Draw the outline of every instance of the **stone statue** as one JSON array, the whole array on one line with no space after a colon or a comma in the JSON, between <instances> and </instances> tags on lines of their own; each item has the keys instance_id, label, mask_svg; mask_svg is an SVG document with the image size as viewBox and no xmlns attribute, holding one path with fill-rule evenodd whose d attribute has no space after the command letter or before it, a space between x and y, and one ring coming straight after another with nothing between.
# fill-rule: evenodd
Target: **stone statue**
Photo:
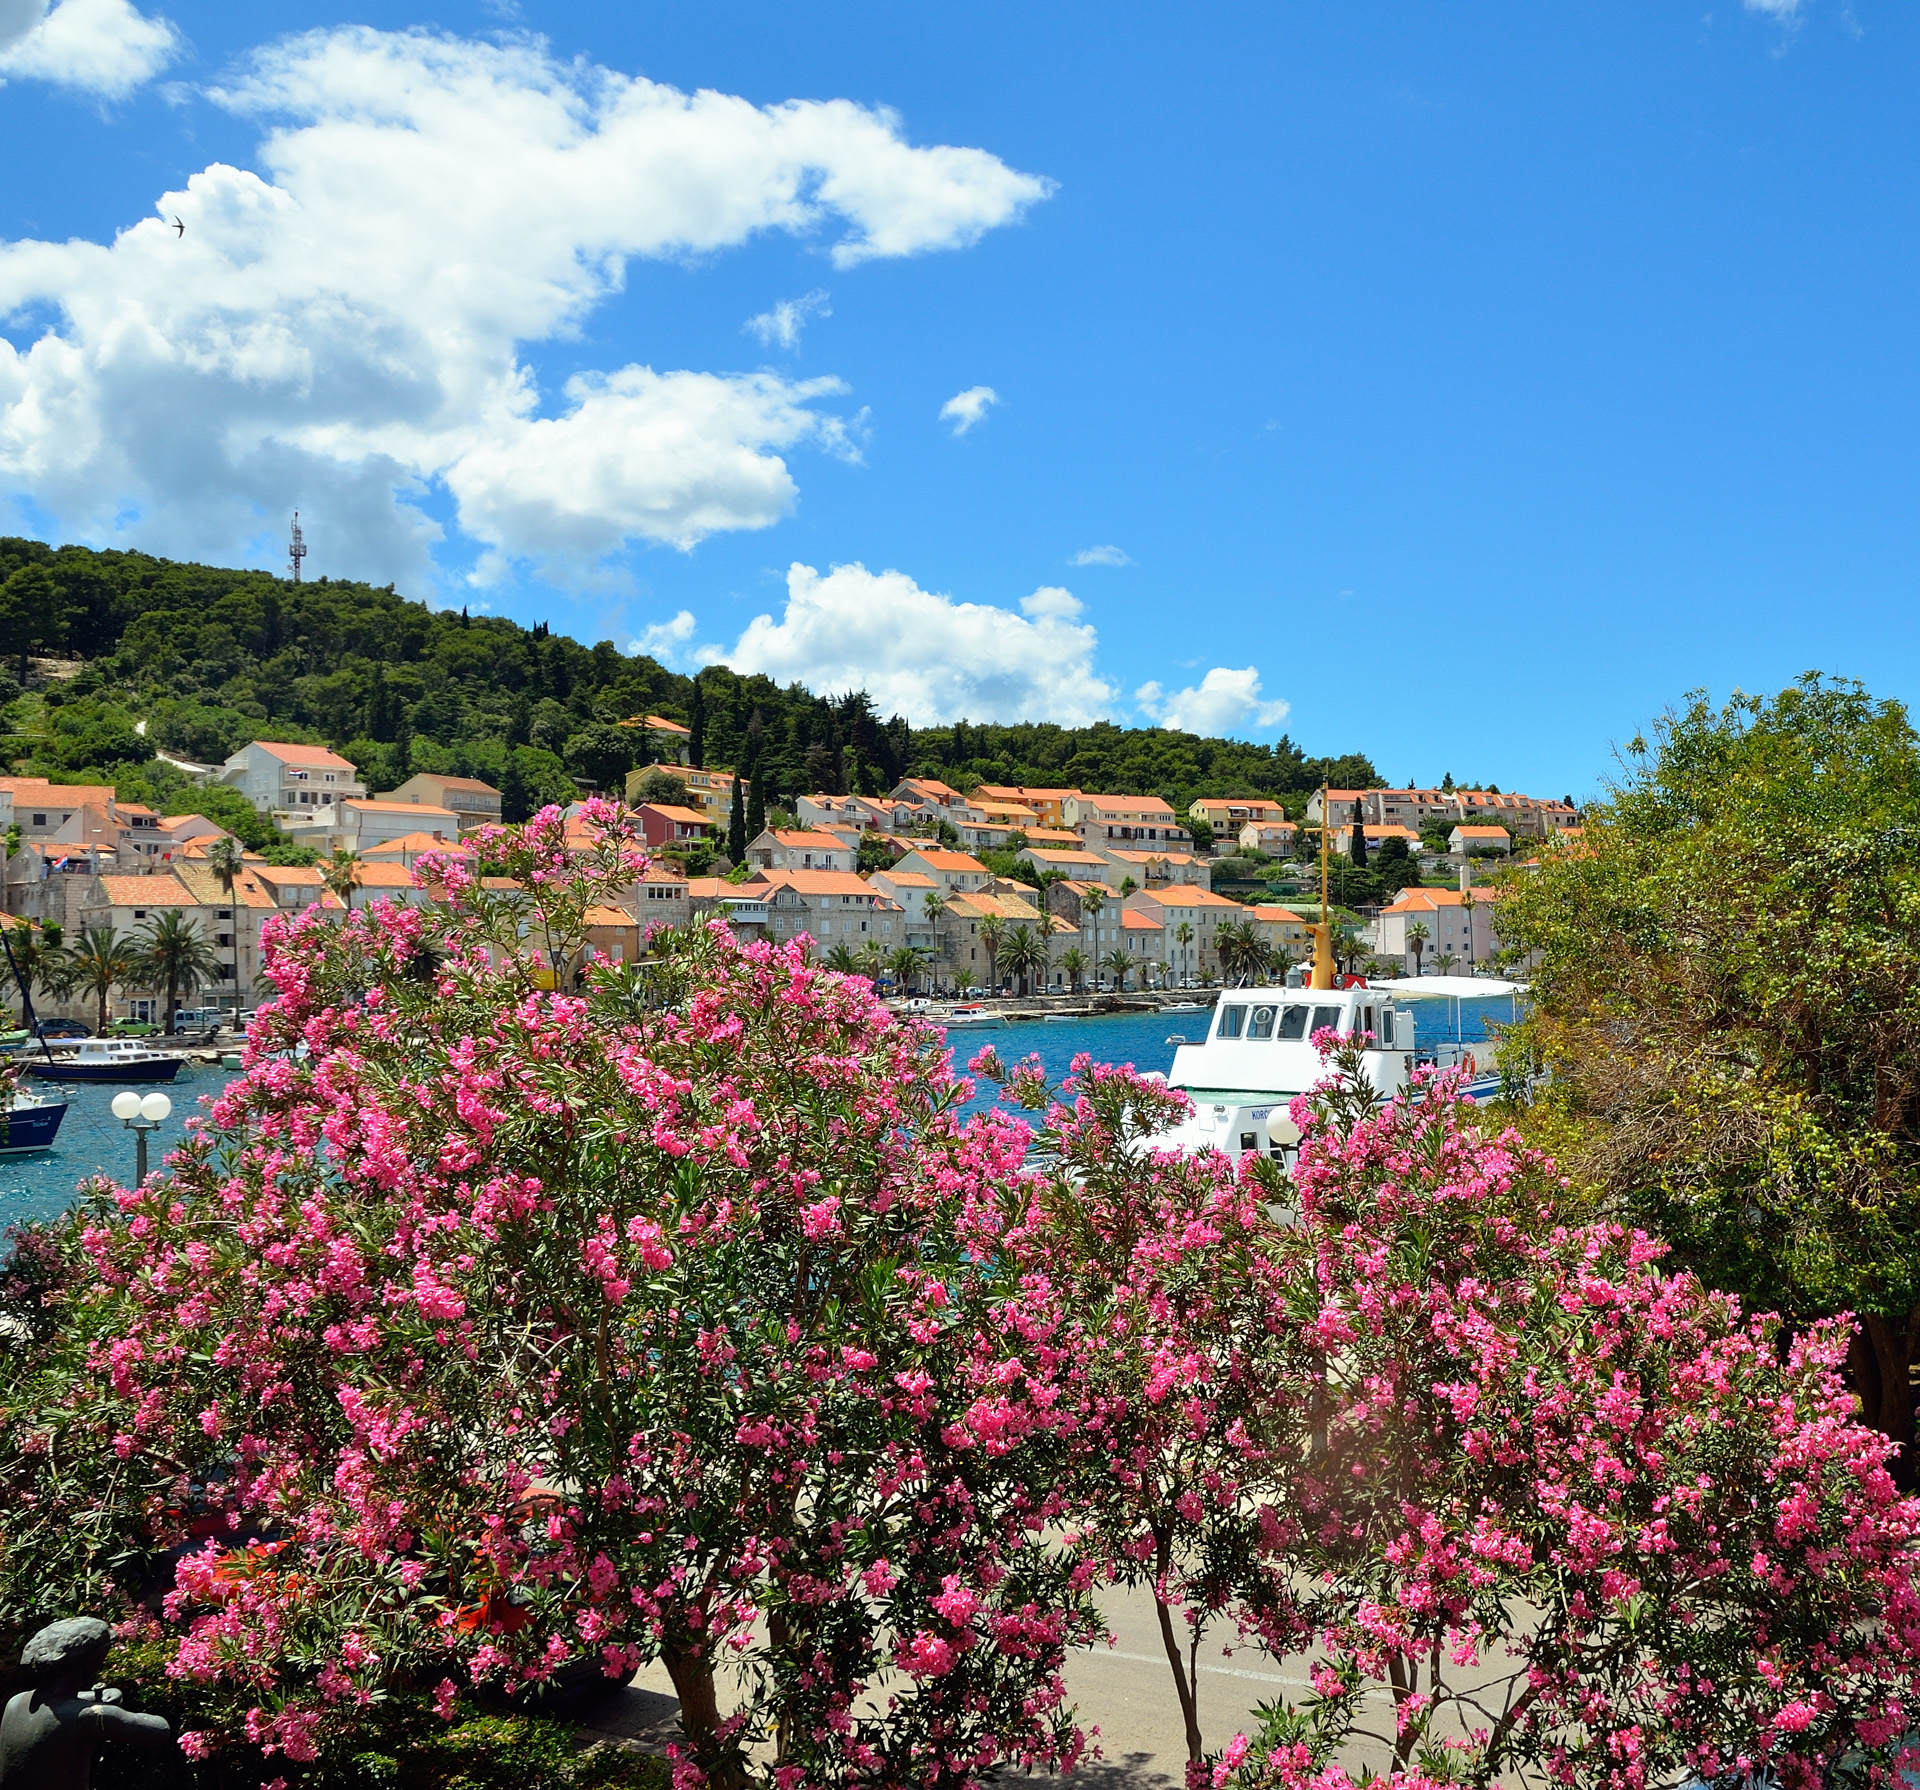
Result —
<instances>
[{"instance_id":1,"label":"stone statue","mask_svg":"<svg viewBox=\"0 0 1920 1790\"><path fill-rule=\"evenodd\" d=\"M94 1753L102 1741L113 1739L148 1747L166 1745L171 1738L170 1724L163 1717L124 1710L119 1691L92 1682L104 1662L112 1642L108 1625L94 1618L72 1618L41 1629L27 1642L20 1661L36 1686L11 1698L0 1716L0 1790L88 1790Z\"/></svg>"}]
</instances>

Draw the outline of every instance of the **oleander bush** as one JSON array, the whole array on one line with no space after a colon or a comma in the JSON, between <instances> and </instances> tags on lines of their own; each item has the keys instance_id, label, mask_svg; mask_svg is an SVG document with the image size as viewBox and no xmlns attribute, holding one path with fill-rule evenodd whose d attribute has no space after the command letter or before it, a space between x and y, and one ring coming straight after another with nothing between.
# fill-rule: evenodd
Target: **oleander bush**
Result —
<instances>
[{"instance_id":1,"label":"oleander bush","mask_svg":"<svg viewBox=\"0 0 1920 1790\"><path fill-rule=\"evenodd\" d=\"M24 1237L0 1280L0 1617L16 1637L45 1616L92 1608L118 1621L137 1694L180 1718L183 1783L495 1783L601 1783L657 1767L573 1749L535 1704L554 1685L660 1662L681 1697L675 1786L969 1786L1010 1770L1070 1768L1086 1749L1061 1681L1068 1649L1098 1643L1100 1589L1137 1583L1156 1599L1196 1785L1342 1790L1363 1758L1406 1780L1645 1789L1686 1779L1882 1780L1898 1761L1920 1687L1920 1518L1842 1385L1832 1327L1786 1328L1667 1269L1653 1238L1557 1217L1558 1176L1439 1078L1375 1111L1354 1041L1323 1037L1328 1079L1293 1111L1305 1138L1296 1172L1154 1150L1184 1099L1150 1078L1081 1061L1064 1086L978 1058L1038 1129L1001 1109L971 1116L942 1041L794 946L738 945L720 927L658 938L644 964L593 964L577 991L552 986L583 946L587 910L629 889L642 863L624 813L598 806L482 835L476 859L421 861L421 902L281 922L268 961L279 995L211 1117L145 1189L95 1188L72 1218ZM1187 1647L1222 1624L1312 1679L1253 1735L1208 1748Z\"/></svg>"}]
</instances>

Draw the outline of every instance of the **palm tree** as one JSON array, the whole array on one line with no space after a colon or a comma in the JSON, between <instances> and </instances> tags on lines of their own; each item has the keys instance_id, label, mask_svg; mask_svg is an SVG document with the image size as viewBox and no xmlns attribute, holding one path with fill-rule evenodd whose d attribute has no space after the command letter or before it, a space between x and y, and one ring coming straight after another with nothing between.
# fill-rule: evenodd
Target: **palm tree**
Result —
<instances>
[{"instance_id":1,"label":"palm tree","mask_svg":"<svg viewBox=\"0 0 1920 1790\"><path fill-rule=\"evenodd\" d=\"M1216 932L1215 947L1223 975L1243 984L1262 967L1267 951L1252 919L1236 919L1221 925Z\"/></svg>"},{"instance_id":2,"label":"palm tree","mask_svg":"<svg viewBox=\"0 0 1920 1790\"><path fill-rule=\"evenodd\" d=\"M97 1002L97 1033L105 1034L111 993L115 985L129 980L135 973L141 955L136 942L108 926L86 928L81 932L79 945L69 954L75 984L90 990Z\"/></svg>"},{"instance_id":3,"label":"palm tree","mask_svg":"<svg viewBox=\"0 0 1920 1790\"><path fill-rule=\"evenodd\" d=\"M1425 947L1431 935L1424 923L1415 921L1406 928L1405 938L1407 946L1415 958L1414 972L1417 977L1421 972L1421 963Z\"/></svg>"},{"instance_id":4,"label":"palm tree","mask_svg":"<svg viewBox=\"0 0 1920 1790\"><path fill-rule=\"evenodd\" d=\"M1443 975L1449 975L1458 961L1457 955L1449 950L1439 954L1436 959L1436 968Z\"/></svg>"},{"instance_id":5,"label":"palm tree","mask_svg":"<svg viewBox=\"0 0 1920 1790\"><path fill-rule=\"evenodd\" d=\"M844 942L836 942L825 955L824 962L828 969L845 974L857 973L858 967L854 953L849 945Z\"/></svg>"},{"instance_id":6,"label":"palm tree","mask_svg":"<svg viewBox=\"0 0 1920 1790\"><path fill-rule=\"evenodd\" d=\"M1194 936L1194 929L1190 922L1183 920L1175 927L1174 936L1176 941L1182 948L1184 962L1184 953L1187 947L1191 946Z\"/></svg>"},{"instance_id":7,"label":"palm tree","mask_svg":"<svg viewBox=\"0 0 1920 1790\"><path fill-rule=\"evenodd\" d=\"M988 964L997 977L1001 952L1006 936L1006 922L999 915L990 915L980 923L979 934L982 943L988 954Z\"/></svg>"},{"instance_id":8,"label":"palm tree","mask_svg":"<svg viewBox=\"0 0 1920 1790\"><path fill-rule=\"evenodd\" d=\"M57 923L49 923L37 929L23 920L10 928L7 938L13 964L28 1002L35 986L57 996L70 983L68 954L62 943L62 927Z\"/></svg>"},{"instance_id":9,"label":"palm tree","mask_svg":"<svg viewBox=\"0 0 1920 1790\"><path fill-rule=\"evenodd\" d=\"M171 907L148 921L138 937L139 959L136 970L149 986L165 989L163 1032L170 1037L174 1032L178 996L218 977L220 965L217 953L183 910Z\"/></svg>"},{"instance_id":10,"label":"palm tree","mask_svg":"<svg viewBox=\"0 0 1920 1790\"><path fill-rule=\"evenodd\" d=\"M224 834L207 849L205 861L222 889L230 915L238 915L233 903L233 889L244 867L244 850L239 840L230 834ZM238 951L239 929L236 918L230 932L232 961L231 981L237 1006L239 1002Z\"/></svg>"},{"instance_id":11,"label":"palm tree","mask_svg":"<svg viewBox=\"0 0 1920 1790\"><path fill-rule=\"evenodd\" d=\"M962 965L955 970L952 979L955 990L963 996L971 990L977 978L970 966Z\"/></svg>"},{"instance_id":12,"label":"palm tree","mask_svg":"<svg viewBox=\"0 0 1920 1790\"><path fill-rule=\"evenodd\" d=\"M1031 975L1037 969L1043 972L1050 962L1046 944L1027 925L1017 925L1002 944L999 962L1005 970L1020 977L1023 995L1031 992Z\"/></svg>"},{"instance_id":13,"label":"palm tree","mask_svg":"<svg viewBox=\"0 0 1920 1790\"><path fill-rule=\"evenodd\" d=\"M888 957L887 966L895 980L902 988L910 991L915 980L923 973L926 963L926 953L917 947L904 945L895 949Z\"/></svg>"},{"instance_id":14,"label":"palm tree","mask_svg":"<svg viewBox=\"0 0 1920 1790\"><path fill-rule=\"evenodd\" d=\"M1068 978L1070 991L1075 993L1079 992L1080 981L1090 965L1088 958L1078 945L1068 946L1059 959L1059 967Z\"/></svg>"},{"instance_id":15,"label":"palm tree","mask_svg":"<svg viewBox=\"0 0 1920 1790\"><path fill-rule=\"evenodd\" d=\"M1123 949L1116 948L1101 959L1101 967L1114 976L1116 990L1125 993L1127 976L1135 967L1133 958Z\"/></svg>"},{"instance_id":16,"label":"palm tree","mask_svg":"<svg viewBox=\"0 0 1920 1790\"><path fill-rule=\"evenodd\" d=\"M877 980L885 965L886 954L877 942L870 941L855 953L855 962L859 973L871 980Z\"/></svg>"},{"instance_id":17,"label":"palm tree","mask_svg":"<svg viewBox=\"0 0 1920 1790\"><path fill-rule=\"evenodd\" d=\"M924 896L921 903L923 916L931 924L936 924L947 908L946 897L936 888Z\"/></svg>"},{"instance_id":18,"label":"palm tree","mask_svg":"<svg viewBox=\"0 0 1920 1790\"><path fill-rule=\"evenodd\" d=\"M336 848L331 855L320 867L323 881L327 889L343 902L348 912L352 912L353 892L358 883L359 864L357 854L347 847L341 846Z\"/></svg>"}]
</instances>

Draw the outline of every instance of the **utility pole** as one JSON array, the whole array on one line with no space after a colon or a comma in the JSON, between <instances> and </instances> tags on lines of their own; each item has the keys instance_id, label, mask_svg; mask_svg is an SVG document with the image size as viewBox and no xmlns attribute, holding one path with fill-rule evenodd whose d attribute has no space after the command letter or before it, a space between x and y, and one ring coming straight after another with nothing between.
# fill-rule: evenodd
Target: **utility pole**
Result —
<instances>
[{"instance_id":1,"label":"utility pole","mask_svg":"<svg viewBox=\"0 0 1920 1790\"><path fill-rule=\"evenodd\" d=\"M302 563L308 552L299 523L297 510L293 519L289 549L291 580L297 583L301 581Z\"/></svg>"}]
</instances>

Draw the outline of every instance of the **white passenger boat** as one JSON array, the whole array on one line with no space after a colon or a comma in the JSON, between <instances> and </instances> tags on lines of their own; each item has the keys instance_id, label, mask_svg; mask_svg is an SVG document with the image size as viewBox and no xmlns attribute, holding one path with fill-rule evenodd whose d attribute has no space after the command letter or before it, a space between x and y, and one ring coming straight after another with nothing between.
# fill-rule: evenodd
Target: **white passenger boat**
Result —
<instances>
[{"instance_id":1,"label":"white passenger boat","mask_svg":"<svg viewBox=\"0 0 1920 1790\"><path fill-rule=\"evenodd\" d=\"M1240 988L1221 991L1205 1038L1178 1046L1167 1082L1187 1093L1194 1106L1189 1119L1155 1139L1156 1147L1192 1153L1215 1149L1236 1162L1251 1151L1291 1167L1300 1136L1287 1111L1291 1101L1325 1078L1325 1064L1311 1040L1322 1031L1366 1035L1365 1074L1382 1102L1405 1089L1420 1065L1466 1069L1466 1092L1479 1099L1499 1092L1501 1081L1488 1044L1461 1041L1457 1019L1454 1041L1416 1051L1413 1000L1516 996L1521 985L1487 977L1418 977L1371 985L1358 977L1336 977L1323 881L1322 923L1312 928L1315 952L1309 986Z\"/></svg>"}]
</instances>

